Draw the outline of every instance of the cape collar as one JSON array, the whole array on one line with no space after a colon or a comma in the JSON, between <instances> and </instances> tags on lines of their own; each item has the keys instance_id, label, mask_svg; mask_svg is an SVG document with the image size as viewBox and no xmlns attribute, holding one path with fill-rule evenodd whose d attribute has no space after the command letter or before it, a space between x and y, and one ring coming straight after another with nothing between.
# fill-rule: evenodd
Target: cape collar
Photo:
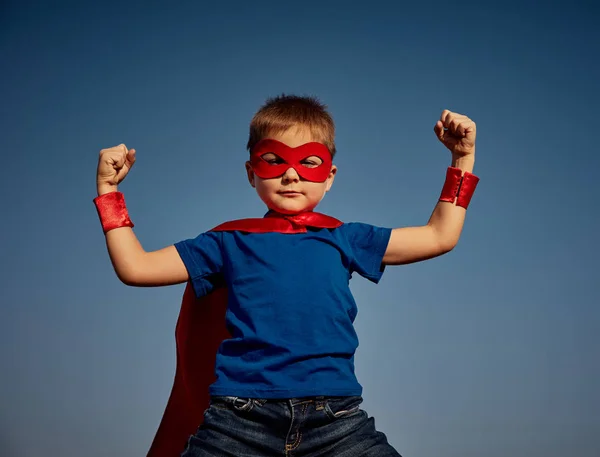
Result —
<instances>
[{"instance_id":1,"label":"cape collar","mask_svg":"<svg viewBox=\"0 0 600 457\"><path fill-rule=\"evenodd\" d=\"M341 226L343 223L339 220L321 213L311 211L302 213L295 215L286 215L278 213L274 211L268 211L263 218L257 218L241 219L227 222L219 225L210 231L238 231L250 233L267 233L271 232L286 233L303 233L307 232L307 228L323 228L332 229Z\"/></svg>"}]
</instances>

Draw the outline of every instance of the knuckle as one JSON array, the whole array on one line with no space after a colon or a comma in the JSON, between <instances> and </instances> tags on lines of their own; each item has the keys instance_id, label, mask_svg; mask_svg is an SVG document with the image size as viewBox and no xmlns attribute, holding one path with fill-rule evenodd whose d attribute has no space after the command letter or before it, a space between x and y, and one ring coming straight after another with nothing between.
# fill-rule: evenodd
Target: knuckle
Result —
<instances>
[{"instance_id":1,"label":"knuckle","mask_svg":"<svg viewBox=\"0 0 600 457\"><path fill-rule=\"evenodd\" d=\"M119 151L119 146L112 146L114 147L104 148L100 150L100 155L108 155Z\"/></svg>"}]
</instances>

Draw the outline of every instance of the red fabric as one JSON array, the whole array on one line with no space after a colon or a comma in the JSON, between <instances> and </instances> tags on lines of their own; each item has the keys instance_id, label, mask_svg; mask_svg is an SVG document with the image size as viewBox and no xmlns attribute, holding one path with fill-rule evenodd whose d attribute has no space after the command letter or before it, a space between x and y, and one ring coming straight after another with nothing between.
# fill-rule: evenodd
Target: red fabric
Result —
<instances>
[{"instance_id":1,"label":"red fabric","mask_svg":"<svg viewBox=\"0 0 600 457\"><path fill-rule=\"evenodd\" d=\"M467 209L478 183L480 178L475 175L465 171L458 194L456 204Z\"/></svg>"},{"instance_id":2,"label":"red fabric","mask_svg":"<svg viewBox=\"0 0 600 457\"><path fill-rule=\"evenodd\" d=\"M446 175L446 179L439 199L441 201L454 203L456 198L456 205L467 209L479 181L479 177L466 171L463 176L461 169L453 167L448 167Z\"/></svg>"},{"instance_id":3,"label":"red fabric","mask_svg":"<svg viewBox=\"0 0 600 457\"><path fill-rule=\"evenodd\" d=\"M445 182L439 199L441 201L447 202L454 203L461 182L462 170L458 168L452 167L448 167L447 169Z\"/></svg>"},{"instance_id":4,"label":"red fabric","mask_svg":"<svg viewBox=\"0 0 600 457\"><path fill-rule=\"evenodd\" d=\"M121 192L110 192L97 197L93 200L97 210L102 226L104 233L105 233L112 229L126 226L129 227L133 227L134 225L130 219L127 210L124 197Z\"/></svg>"},{"instance_id":5,"label":"red fabric","mask_svg":"<svg viewBox=\"0 0 600 457\"><path fill-rule=\"evenodd\" d=\"M165 411L147 457L178 457L185 449L189 437L194 434L203 421L203 414L209 405L209 386L216 380L214 369L217 351L222 341L230 336L225 327L225 314L227 306L227 288L220 288L199 299L196 298L192 285L188 282L185 289L175 332L177 361L174 383ZM334 218L316 212L308 212L293 216L284 216L270 211L265 218L245 219L229 222L215 227L212 231L240 231L254 233L276 232L285 233L297 233L306 232L306 226L320 228L337 228L343 223Z\"/></svg>"},{"instance_id":6,"label":"red fabric","mask_svg":"<svg viewBox=\"0 0 600 457\"><path fill-rule=\"evenodd\" d=\"M256 233L278 232L281 233L303 233L307 231L306 227L333 228L339 227L342 223L338 220L334 218L320 213L312 212L306 212L291 216L283 215L273 212L268 212L265 218L256 218L237 220L224 223L214 228L213 231L238 231Z\"/></svg>"},{"instance_id":7,"label":"red fabric","mask_svg":"<svg viewBox=\"0 0 600 457\"><path fill-rule=\"evenodd\" d=\"M331 170L332 164L332 157L328 148L323 144L316 142L306 143L295 148L290 147L283 143L276 140L266 139L257 143L251 151L251 163L254 171L260 178L274 178L283 175L290 167L295 169L298 174L304 179L315 182L324 182L327 178ZM318 156L322 161L322 163L314 167L303 166L302 161L312 156ZM285 162L274 164L269 163L261 157L268 153L272 153L276 155Z\"/></svg>"},{"instance_id":8,"label":"red fabric","mask_svg":"<svg viewBox=\"0 0 600 457\"><path fill-rule=\"evenodd\" d=\"M188 438L194 433L203 420L203 414L209 403L209 387L215 380L214 368L217 350L222 341L229 337L225 324L225 315L227 300L227 290L223 287L200 299L196 299L192 284L187 282L175 331L177 360L174 384L165 411L147 457L175 457L180 455L185 449Z\"/></svg>"}]
</instances>

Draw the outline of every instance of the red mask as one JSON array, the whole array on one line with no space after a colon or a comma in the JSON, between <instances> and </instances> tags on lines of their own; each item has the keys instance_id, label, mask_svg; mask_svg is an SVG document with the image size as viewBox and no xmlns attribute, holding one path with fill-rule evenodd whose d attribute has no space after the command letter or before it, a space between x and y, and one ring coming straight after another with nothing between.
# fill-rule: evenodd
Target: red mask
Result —
<instances>
[{"instance_id":1,"label":"red mask","mask_svg":"<svg viewBox=\"0 0 600 457\"><path fill-rule=\"evenodd\" d=\"M289 168L293 168L297 172L299 176L308 181L317 182L324 182L328 178L332 165L332 157L327 147L321 143L315 142L306 143L295 148L290 147L283 143L272 139L265 139L260 141L252 148L250 160L254 173L263 179L275 178L283 175ZM320 157L322 163L317 166L308 167L301 162L312 156ZM274 153L284 163L269 163L261 157L268 153Z\"/></svg>"}]
</instances>

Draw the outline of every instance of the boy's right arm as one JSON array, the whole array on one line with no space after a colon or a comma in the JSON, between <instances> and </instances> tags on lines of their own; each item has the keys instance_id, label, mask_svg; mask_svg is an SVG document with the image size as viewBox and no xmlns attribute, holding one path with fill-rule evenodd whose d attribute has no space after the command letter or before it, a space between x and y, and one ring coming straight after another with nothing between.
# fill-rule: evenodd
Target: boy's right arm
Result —
<instances>
[{"instance_id":1,"label":"boy's right arm","mask_svg":"<svg viewBox=\"0 0 600 457\"><path fill-rule=\"evenodd\" d=\"M107 231L106 236L106 242L110 258L118 278L125 284L135 286L159 286L176 284L186 282L189 278L188 272L179 254L173 245L153 252L145 252L131 227L120 227ZM99 196L108 193L117 191L118 184L125 178L135 161L135 149L128 150L125 144L101 150L97 173L97 191Z\"/></svg>"},{"instance_id":2,"label":"boy's right arm","mask_svg":"<svg viewBox=\"0 0 600 457\"><path fill-rule=\"evenodd\" d=\"M146 252L141 245L132 229L128 227L122 227L108 231L106 237L107 248L115 271L119 279L125 284L133 286L143 286L148 287L170 285L186 282L189 277L187 270L179 254L173 245L153 252Z\"/></svg>"}]
</instances>

